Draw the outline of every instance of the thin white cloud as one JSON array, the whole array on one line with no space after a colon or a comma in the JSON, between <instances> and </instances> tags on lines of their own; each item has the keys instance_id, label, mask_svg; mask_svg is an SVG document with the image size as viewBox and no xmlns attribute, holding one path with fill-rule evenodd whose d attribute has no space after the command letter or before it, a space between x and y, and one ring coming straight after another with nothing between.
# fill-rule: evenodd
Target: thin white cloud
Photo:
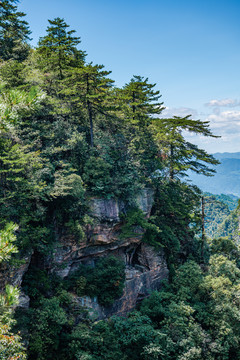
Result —
<instances>
[{"instance_id":1,"label":"thin white cloud","mask_svg":"<svg viewBox=\"0 0 240 360\"><path fill-rule=\"evenodd\" d=\"M215 114L215 113L208 116L207 120L210 121L211 125L215 127L220 127L224 125L227 126L236 125L240 126L240 111L234 110L230 110L228 111L224 111L217 114Z\"/></svg>"},{"instance_id":2,"label":"thin white cloud","mask_svg":"<svg viewBox=\"0 0 240 360\"><path fill-rule=\"evenodd\" d=\"M233 152L240 151L240 110L232 108L235 106L240 106L240 101L229 99L224 99L222 100L212 100L208 103L210 113L206 114L191 108L184 107L172 108L167 107L162 113L161 117L169 118L175 116L185 116L191 114L193 119L200 119L203 121L209 121L209 125L214 135L220 136L221 138L206 137L196 134L185 132L183 133L187 140L195 144L209 152L226 152L224 151Z\"/></svg>"},{"instance_id":3,"label":"thin white cloud","mask_svg":"<svg viewBox=\"0 0 240 360\"><path fill-rule=\"evenodd\" d=\"M184 116L190 115L194 118L197 118L198 114L197 110L196 110L192 108L185 107L173 108L166 107L161 114L162 117L169 118L175 116L186 117Z\"/></svg>"},{"instance_id":4,"label":"thin white cloud","mask_svg":"<svg viewBox=\"0 0 240 360\"><path fill-rule=\"evenodd\" d=\"M240 106L240 101L235 99L227 98L228 99L216 100L217 99L210 100L208 103L204 104L209 107L233 107Z\"/></svg>"}]
</instances>

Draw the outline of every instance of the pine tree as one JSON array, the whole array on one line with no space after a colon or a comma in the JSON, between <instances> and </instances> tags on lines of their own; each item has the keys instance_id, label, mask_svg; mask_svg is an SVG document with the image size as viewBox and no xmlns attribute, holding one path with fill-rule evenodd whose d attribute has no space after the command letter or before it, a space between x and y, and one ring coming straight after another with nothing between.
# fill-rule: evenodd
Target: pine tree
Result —
<instances>
[{"instance_id":1,"label":"pine tree","mask_svg":"<svg viewBox=\"0 0 240 360\"><path fill-rule=\"evenodd\" d=\"M145 80L142 76L133 76L129 83L124 86L121 95L122 104L124 107L124 111L127 118L130 121L134 124L140 127L149 124L149 119L153 116L159 115L165 107L162 106L164 102L157 102L161 96L159 91L155 91L154 88L157 84L150 84L147 77Z\"/></svg>"},{"instance_id":2,"label":"pine tree","mask_svg":"<svg viewBox=\"0 0 240 360\"><path fill-rule=\"evenodd\" d=\"M157 169L159 169L161 160L158 154L158 149L154 140L151 125L153 119L163 111L163 102L158 101L161 97L159 90L155 90L156 84L151 84L148 79L140 76L134 76L119 92L119 103L122 110L123 123L127 129L126 135L128 139L130 149L134 157L139 157L138 161L141 166L141 172L146 178L150 179L151 174Z\"/></svg>"},{"instance_id":3,"label":"pine tree","mask_svg":"<svg viewBox=\"0 0 240 360\"><path fill-rule=\"evenodd\" d=\"M41 38L40 39L38 45L38 51L43 58L43 64L46 70L53 71L57 69L59 79L62 80L64 76L63 72L66 67L70 65L74 61L78 63L83 63L85 55L84 51L77 50L77 46L80 42L80 38L72 35L77 31L73 30L67 30L69 26L63 19L58 17L53 20L48 20L50 25L46 31L47 35Z\"/></svg>"},{"instance_id":4,"label":"pine tree","mask_svg":"<svg viewBox=\"0 0 240 360\"><path fill-rule=\"evenodd\" d=\"M218 137L213 135L209 128L209 122L205 121L189 119L191 115L184 117L180 117L174 116L173 118L165 119L153 119L152 122L153 131L155 131L155 137L158 142L161 149L162 155L165 159L165 161L169 168L169 177L171 181L177 176L185 176L187 170L191 170L197 173L209 176L213 174L216 171L210 168L206 164L215 165L219 163L213 156L209 154L204 150L198 148L198 146L186 141L181 131L185 131L203 136Z\"/></svg>"},{"instance_id":5,"label":"pine tree","mask_svg":"<svg viewBox=\"0 0 240 360\"><path fill-rule=\"evenodd\" d=\"M28 23L24 20L25 13L17 11L17 6L13 5L18 1L12 0L4 0L0 2L0 58L5 61L12 59L19 61L23 61L27 57L29 50L29 46L27 45L27 41L30 40L29 35L32 33L29 29Z\"/></svg>"},{"instance_id":6,"label":"pine tree","mask_svg":"<svg viewBox=\"0 0 240 360\"><path fill-rule=\"evenodd\" d=\"M90 64L72 69L72 74L66 81L66 87L65 94L69 97L71 102L76 104L76 106L81 107L86 114L89 122L90 136L90 144L92 148L94 144L94 120L98 114L105 116L107 116L112 107L109 102L110 90L114 81L107 77L112 72L103 70L104 66L102 65L94 65Z\"/></svg>"}]
</instances>

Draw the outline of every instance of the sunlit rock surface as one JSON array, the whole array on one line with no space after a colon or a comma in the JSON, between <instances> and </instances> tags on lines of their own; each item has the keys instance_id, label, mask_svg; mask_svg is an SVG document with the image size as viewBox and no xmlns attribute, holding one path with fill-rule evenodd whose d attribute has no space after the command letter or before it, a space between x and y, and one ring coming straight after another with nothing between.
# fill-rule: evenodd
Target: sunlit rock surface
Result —
<instances>
[{"instance_id":1,"label":"sunlit rock surface","mask_svg":"<svg viewBox=\"0 0 240 360\"><path fill-rule=\"evenodd\" d=\"M105 308L99 305L96 298L92 299L88 297L79 297L77 300L81 306L88 308L89 310L90 317L94 319L102 319L113 315L124 316L135 308L137 304L153 291L158 290L161 286L162 281L168 277L168 271L165 259L162 253L156 254L155 250L152 247L141 243L140 248L136 248L132 265L126 265L126 278L125 285L122 297L116 300L112 306Z\"/></svg>"},{"instance_id":2,"label":"sunlit rock surface","mask_svg":"<svg viewBox=\"0 0 240 360\"><path fill-rule=\"evenodd\" d=\"M114 314L122 316L135 308L136 304L153 291L159 289L163 279L166 279L168 275L168 270L163 252L157 253L154 248L141 242L145 231L139 226L134 229L132 237L121 237L121 230L122 222L120 214L122 213L126 214L128 209L127 204L116 199L107 199L91 198L89 216L94 219L93 223L85 226L84 231L84 237L79 240L73 234L69 234L66 229L59 229L59 233L56 235L57 240L52 254L43 258L36 253L28 255L17 269L8 269L5 276L0 280L2 286L11 279L11 283L17 286L21 286L23 276L26 272L31 260L33 265L46 269L51 273L55 273L62 278L66 278L83 264L94 266L98 259L110 255L120 258L125 264L126 281L122 297L116 300L112 306L105 308L99 305L96 298L92 299L88 297L79 297L75 296L76 301L82 306L87 308L93 318L100 319L110 316ZM146 217L150 216L153 199L153 191L150 189L145 189L136 197L136 205L142 210ZM26 309L29 305L29 298L23 293L21 293L19 306Z\"/></svg>"},{"instance_id":3,"label":"sunlit rock surface","mask_svg":"<svg viewBox=\"0 0 240 360\"><path fill-rule=\"evenodd\" d=\"M136 304L153 291L159 289L163 279L168 278L168 270L163 252L157 253L154 248L141 242L144 234L144 229L137 227L134 231L134 236L127 238L121 238L121 221L120 214L127 212L127 205L116 199L101 199L95 198L90 200L91 216L95 218L95 225L87 226L85 230L86 237L78 243L71 238L63 235L60 240L54 252L51 267L53 271L62 277L66 277L77 269L80 264L87 264L93 266L97 259L110 255L116 256L124 261L125 265L126 280L123 294L121 298L115 301L113 305L108 308L105 308L99 305L96 298L92 299L86 296L77 298L78 304L85 307L90 310L90 314L93 318L100 319L110 316L114 314L121 315L125 315L135 308ZM151 209L153 202L153 193L151 189L144 189L137 198L136 203L139 208L143 211L146 217L150 216Z\"/></svg>"}]
</instances>

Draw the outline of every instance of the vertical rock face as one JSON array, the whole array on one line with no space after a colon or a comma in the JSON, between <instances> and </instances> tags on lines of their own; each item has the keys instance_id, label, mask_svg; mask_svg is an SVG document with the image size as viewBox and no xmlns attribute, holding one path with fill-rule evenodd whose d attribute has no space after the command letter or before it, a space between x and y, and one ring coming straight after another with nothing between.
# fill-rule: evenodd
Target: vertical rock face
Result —
<instances>
[{"instance_id":1,"label":"vertical rock face","mask_svg":"<svg viewBox=\"0 0 240 360\"><path fill-rule=\"evenodd\" d=\"M136 200L138 207L142 210L144 214L148 217L150 216L151 210L153 203L154 197L154 193L152 189L143 189L139 195L138 195Z\"/></svg>"},{"instance_id":2,"label":"vertical rock face","mask_svg":"<svg viewBox=\"0 0 240 360\"><path fill-rule=\"evenodd\" d=\"M62 236L58 238L53 255L45 260L44 266L51 272L56 274L63 278L67 278L69 274L75 271L82 264L94 265L98 258L110 255L118 257L125 263L125 269L126 279L123 294L120 299L117 299L112 306L105 308L99 305L96 298L92 299L88 297L75 297L79 304L88 308L93 318L100 319L113 315L125 315L135 308L136 304L153 291L160 288L162 280L168 277L168 271L164 255L162 252L157 253L154 248L141 242L145 230L138 227L133 232L130 238L123 238L120 236L122 223L119 214L127 212L127 204L116 199L105 200L107 199L92 198L90 201L90 214L94 219L94 225L88 225L85 229L85 237L79 243L72 235L62 232ZM153 201L153 191L149 189L145 189L136 197L136 205L142 210L146 217L150 216L151 209ZM9 275L12 284L19 286L21 285L23 275L27 271L31 258L31 254L26 258L24 263L15 271ZM27 307L29 303L29 299L26 295L22 293L20 299L20 304L23 308ZM36 261L36 253L32 257L32 262Z\"/></svg>"},{"instance_id":3,"label":"vertical rock face","mask_svg":"<svg viewBox=\"0 0 240 360\"><path fill-rule=\"evenodd\" d=\"M96 218L101 221L118 222L120 221L120 213L126 213L127 209L127 205L123 201L116 199L106 199L92 198L90 201L90 206L92 215ZM151 210L153 202L153 189L148 188L141 191L136 198L136 206L143 211L146 216L149 217Z\"/></svg>"},{"instance_id":4,"label":"vertical rock face","mask_svg":"<svg viewBox=\"0 0 240 360\"><path fill-rule=\"evenodd\" d=\"M116 199L112 199L108 200L104 199L95 198L90 200L91 216L95 218L96 224L86 230L86 239L79 244L73 242L64 236L56 248L51 267L60 277L67 277L69 273L74 272L82 263L95 265L93 264L98 258L107 256L110 254L123 260L125 264L126 281L122 297L114 302L112 306L105 308L99 305L96 298L92 299L86 296L76 298L80 305L87 307L94 318L101 319L113 315L125 315L135 308L136 304L153 291L160 288L162 280L167 278L168 270L163 252L156 253L153 247L141 242L144 233L143 229L139 228L135 229L135 234L130 238L120 238L121 231L120 214L127 212L127 206L123 202ZM151 209L153 201L153 192L149 189L144 189L138 196L136 200L137 206L142 210L146 217L150 216Z\"/></svg>"},{"instance_id":5,"label":"vertical rock face","mask_svg":"<svg viewBox=\"0 0 240 360\"><path fill-rule=\"evenodd\" d=\"M168 277L168 271L165 259L163 253L156 253L153 247L145 244L141 244L134 249L134 253L132 261L132 264L127 264L125 272L126 274L126 279L123 294L120 299L117 299L112 306L105 308L99 305L96 298L92 299L86 296L77 298L77 300L81 306L88 308L90 316L95 319L103 319L113 315L124 316L135 308L137 304L153 291L158 290L161 286L162 281ZM117 256L124 256L124 253L119 252ZM126 248L125 252L130 249Z\"/></svg>"},{"instance_id":6,"label":"vertical rock face","mask_svg":"<svg viewBox=\"0 0 240 360\"><path fill-rule=\"evenodd\" d=\"M120 220L120 213L123 211L124 207L124 203L116 199L106 199L93 198L90 202L91 213L93 216L101 221L119 222Z\"/></svg>"},{"instance_id":7,"label":"vertical rock face","mask_svg":"<svg viewBox=\"0 0 240 360\"><path fill-rule=\"evenodd\" d=\"M142 243L136 250L132 264L126 266L126 279L124 291L122 297L116 301L110 309L105 309L103 313L106 317L114 314L121 315L125 315L136 307L136 304L151 293L152 291L157 290L161 287L162 280L168 278L168 271L165 259L164 258L163 253L158 253L150 246Z\"/></svg>"},{"instance_id":8,"label":"vertical rock face","mask_svg":"<svg viewBox=\"0 0 240 360\"><path fill-rule=\"evenodd\" d=\"M4 291L5 289L6 284L10 284L12 285L20 288L22 283L23 277L24 275L27 271L31 260L32 252L28 254L21 260L21 265L17 267L18 266L10 266L6 264L0 264L0 292ZM20 294L18 307L27 308L29 307L30 299L30 298L21 291Z\"/></svg>"},{"instance_id":9,"label":"vertical rock face","mask_svg":"<svg viewBox=\"0 0 240 360\"><path fill-rule=\"evenodd\" d=\"M0 264L0 291L2 291L7 283L10 283L11 285L20 287L22 282L23 277L25 273L28 269L31 259L32 253L28 253L21 261L21 265L17 267L15 266L9 266L5 264Z\"/></svg>"},{"instance_id":10,"label":"vertical rock face","mask_svg":"<svg viewBox=\"0 0 240 360\"><path fill-rule=\"evenodd\" d=\"M81 242L77 243L73 238L63 234L56 245L52 261L48 266L60 276L65 277L80 263L92 263L92 259L102 256L106 256L109 254L115 254L124 258L123 260L129 265L130 259L124 259L131 256L133 250L141 241L145 230L138 227L133 231L134 236L127 238L120 237L121 231L120 213L127 211L127 204L117 199L106 199L92 198L90 201L90 214L95 220L93 225L86 226L85 231L86 236ZM153 201L153 191L150 189L144 189L137 197L136 202L147 218L149 217Z\"/></svg>"}]
</instances>

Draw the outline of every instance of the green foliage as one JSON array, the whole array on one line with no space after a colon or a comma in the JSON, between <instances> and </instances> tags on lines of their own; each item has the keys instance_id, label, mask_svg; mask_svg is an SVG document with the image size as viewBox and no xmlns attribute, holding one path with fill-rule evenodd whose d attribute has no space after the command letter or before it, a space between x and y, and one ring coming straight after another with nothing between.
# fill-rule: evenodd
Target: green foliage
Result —
<instances>
[{"instance_id":1,"label":"green foliage","mask_svg":"<svg viewBox=\"0 0 240 360\"><path fill-rule=\"evenodd\" d=\"M23 282L22 286L24 291L27 295L31 297L32 302L37 302L41 301L42 298L47 296L51 291L53 286L53 280L51 276L45 271L38 268L34 266L30 266L29 270L25 276L23 280Z\"/></svg>"},{"instance_id":2,"label":"green foliage","mask_svg":"<svg viewBox=\"0 0 240 360\"><path fill-rule=\"evenodd\" d=\"M110 90L112 86L113 81L107 77L111 72L102 69L105 67L102 65L93 65L91 63L84 66L74 67L71 71L71 75L65 81L65 85L68 89L63 89L62 93L68 98L70 97L73 106L77 106L79 109L79 102L81 105L81 110L88 119L89 127L90 146L93 147L94 143L94 123L97 116L102 115L107 117L112 107L111 103L109 103L110 94L111 94Z\"/></svg>"},{"instance_id":3,"label":"green foliage","mask_svg":"<svg viewBox=\"0 0 240 360\"><path fill-rule=\"evenodd\" d=\"M5 0L1 1L0 8L0 59L5 60L15 59L19 61L23 61L27 57L29 49L27 42L29 39L30 32L28 24L24 19L25 13L17 11L17 6L13 4L17 1L11 0Z\"/></svg>"},{"instance_id":4,"label":"green foliage","mask_svg":"<svg viewBox=\"0 0 240 360\"><path fill-rule=\"evenodd\" d=\"M132 154L128 152L127 142L125 138L119 134L112 137L106 134L102 131L99 131L95 137L95 143L97 148L85 163L83 178L87 186L87 190L94 195L109 198L113 197L123 199L129 203L133 202L136 193L142 188L140 166Z\"/></svg>"},{"instance_id":5,"label":"green foliage","mask_svg":"<svg viewBox=\"0 0 240 360\"><path fill-rule=\"evenodd\" d=\"M75 235L75 237L79 243L85 238L85 234L82 226L78 220L76 220L70 219L65 225L70 233L74 235Z\"/></svg>"},{"instance_id":6,"label":"green foliage","mask_svg":"<svg viewBox=\"0 0 240 360\"><path fill-rule=\"evenodd\" d=\"M119 298L122 294L125 278L125 274L124 270L125 268L124 263L120 260L114 257L110 256L99 260L94 267L85 266L83 265L66 280L69 288L74 290L78 295L87 295L91 297L97 296L99 304L104 306L108 306L112 304L116 298Z\"/></svg>"},{"instance_id":7,"label":"green foliage","mask_svg":"<svg viewBox=\"0 0 240 360\"><path fill-rule=\"evenodd\" d=\"M14 243L16 241L16 237L13 233L17 230L17 226L16 225L12 223L8 223L5 228L5 229L0 231L0 264L2 261L6 261L10 259L12 253L16 253L18 251L17 248Z\"/></svg>"},{"instance_id":8,"label":"green foliage","mask_svg":"<svg viewBox=\"0 0 240 360\"><path fill-rule=\"evenodd\" d=\"M240 312L239 304L234 301L239 284L239 270L234 263L223 256L214 255L210 260L210 264L209 271L205 275L198 265L192 261L186 263L178 269L174 278L172 285L167 287L158 293L153 294L142 303L141 312L148 315L161 332L161 336L160 349L164 355L164 359L227 359L238 358L239 354L238 333L236 329L236 318Z\"/></svg>"},{"instance_id":9,"label":"green foliage","mask_svg":"<svg viewBox=\"0 0 240 360\"><path fill-rule=\"evenodd\" d=\"M66 313L60 305L60 299L54 297L50 299L44 299L41 303L39 308L34 311L34 323L31 334L29 350L30 358L38 360L43 360L49 357L52 359L56 359L56 352L58 348L60 340L60 334L62 330L63 326L67 324L67 318Z\"/></svg>"},{"instance_id":10,"label":"green foliage","mask_svg":"<svg viewBox=\"0 0 240 360\"><path fill-rule=\"evenodd\" d=\"M214 195L208 193L204 198L205 202L205 223L206 235L212 238L225 237L227 236L232 237L236 237L238 228L238 211L236 208L238 204L238 199L227 195L222 194L218 196Z\"/></svg>"},{"instance_id":11,"label":"green foliage","mask_svg":"<svg viewBox=\"0 0 240 360\"><path fill-rule=\"evenodd\" d=\"M237 239L239 234L239 210L235 209L237 210L233 210L223 221L219 226L215 235L215 237L219 237L223 236L225 237L227 236L234 239Z\"/></svg>"},{"instance_id":12,"label":"green foliage","mask_svg":"<svg viewBox=\"0 0 240 360\"><path fill-rule=\"evenodd\" d=\"M205 196L209 197L214 198L219 201L227 205L230 211L232 211L237 208L238 204L238 202L239 198L237 196L230 194L229 195L225 194L216 195L215 193L213 196L213 194L206 192L208 193L204 193L204 197Z\"/></svg>"},{"instance_id":13,"label":"green foliage","mask_svg":"<svg viewBox=\"0 0 240 360\"><path fill-rule=\"evenodd\" d=\"M155 91L154 88L156 84L150 84L147 77L145 80L142 76L133 76L129 83L124 86L121 93L121 100L123 103L124 111L128 120L134 125L136 125L139 127L145 126L150 121L149 116L155 116L161 113L164 108L163 103L158 101L161 96L159 91Z\"/></svg>"},{"instance_id":14,"label":"green foliage","mask_svg":"<svg viewBox=\"0 0 240 360\"><path fill-rule=\"evenodd\" d=\"M84 191L81 177L75 173L75 169L69 168L69 164L66 164L62 162L59 162L58 167L59 165L59 169L55 171L54 176L54 183L49 195L54 198L71 196L79 198L83 198Z\"/></svg>"},{"instance_id":15,"label":"green foliage","mask_svg":"<svg viewBox=\"0 0 240 360\"><path fill-rule=\"evenodd\" d=\"M8 327L6 326L2 327L1 325L0 330L0 354L1 360L5 360L14 359L24 360L27 359L24 346L22 345L20 336L19 335L15 335L9 331Z\"/></svg>"},{"instance_id":16,"label":"green foliage","mask_svg":"<svg viewBox=\"0 0 240 360\"><path fill-rule=\"evenodd\" d=\"M223 237L221 238L216 238L210 241L210 250L212 254L221 254L227 257L232 260L238 260L239 258L240 253L239 244L237 244L234 240L227 237Z\"/></svg>"},{"instance_id":17,"label":"green foliage","mask_svg":"<svg viewBox=\"0 0 240 360\"><path fill-rule=\"evenodd\" d=\"M26 323L30 330L29 349L29 355L30 359L43 360L50 356L53 359L73 359L79 354L88 353L88 346L97 342L102 349L98 351L106 351L108 346L118 349L119 346L110 345L114 338L109 329L103 325L98 327L92 331L90 326L75 322L78 313L83 320L85 315L74 300L73 296L63 288L69 288L80 296L86 295L93 296L98 296L98 300L101 305L108 306L113 302L115 298L121 296L124 283L124 266L121 261L113 257L109 257L99 260L94 268L83 266L69 277L63 282L53 276L51 276L45 271L41 271L37 268L31 268L29 273L25 277L23 285L24 291L31 296L33 308L29 310L27 315L30 320ZM102 340L93 340L94 333L102 338L107 334L111 339L105 341L106 345L100 345ZM85 341L89 336L89 343ZM110 354L106 359L111 359Z\"/></svg>"},{"instance_id":18,"label":"green foliage","mask_svg":"<svg viewBox=\"0 0 240 360\"><path fill-rule=\"evenodd\" d=\"M24 116L28 116L39 109L41 102L45 95L36 87L32 87L29 92L24 92L26 91L16 89L4 90L4 87L0 95L0 101L1 105L0 110L0 130L8 130L13 125L17 122L21 120Z\"/></svg>"},{"instance_id":19,"label":"green foliage","mask_svg":"<svg viewBox=\"0 0 240 360\"><path fill-rule=\"evenodd\" d=\"M153 224L161 231L157 234L156 231L154 237L151 231L146 232L145 241L157 247L162 246L165 251L171 276L174 272L174 268L176 268L178 263L185 260L190 255L196 259L200 257L199 250L199 245L195 237L195 235L200 226L200 217L199 208L200 194L199 190L195 187L179 181L158 184L155 195L155 201L151 212Z\"/></svg>"},{"instance_id":20,"label":"green foliage","mask_svg":"<svg viewBox=\"0 0 240 360\"><path fill-rule=\"evenodd\" d=\"M0 225L10 224L0 234L0 262L5 261L15 249L16 242L21 254L29 250L33 252L33 258L22 284L24 290L30 297L30 309L23 312L22 323L28 328L29 360L72 360L77 359L100 360L152 360L156 359L165 360L225 360L239 358L239 270L235 263L239 250L229 239L214 239L209 245L210 261L208 265L208 253L201 257L201 251L204 246L194 235L200 231L199 190L179 180L190 169L198 173L210 175L215 171L208 166L218 163L213 157L184 139L183 131L213 137L207 122L178 117L171 119L157 119L163 109L159 91L145 78L136 75L122 88L113 87L113 82L104 66L85 62L85 53L78 49L80 40L61 17L50 20L46 35L39 40L37 49L29 49L27 42L29 34L28 24L24 20L25 14L18 12L14 0L5 0L0 4L0 56L1 60L0 69ZM86 200L94 196L118 199L125 202L129 210L122 218L121 238L144 235L143 240L165 251L170 272L170 282L143 302L139 310L125 318L113 318L106 321L91 322L77 300L77 296L97 297L99 304L108 307L122 295L125 278L125 267L122 261L110 256L98 260L93 267L83 265L63 281L45 267L50 263L51 252L59 239L66 235L80 244L87 240L83 229L86 224L94 225L94 220L90 218ZM19 336L11 334L12 307L19 291L8 285L0 298L3 315L0 319L0 356L4 359L25 358ZM147 219L135 204L140 190L150 186L155 192L155 200L151 216ZM19 224L17 241L13 235L14 227L11 222Z\"/></svg>"},{"instance_id":21,"label":"green foliage","mask_svg":"<svg viewBox=\"0 0 240 360\"><path fill-rule=\"evenodd\" d=\"M40 39L38 45L38 51L41 56L41 63L44 64L44 70L53 71L58 71L58 76L61 80L63 77L63 72L65 68L69 65L69 62L76 58L80 60L84 60L84 52L77 51L76 47L80 42L80 38L73 36L75 30L66 31L69 26L63 19L58 17L53 20L48 20L50 26L46 29L47 35L41 38Z\"/></svg>"},{"instance_id":22,"label":"green foliage","mask_svg":"<svg viewBox=\"0 0 240 360\"><path fill-rule=\"evenodd\" d=\"M16 60L11 59L0 64L0 78L6 89L9 89L21 86L23 86L25 81L24 74L24 65Z\"/></svg>"},{"instance_id":23,"label":"green foliage","mask_svg":"<svg viewBox=\"0 0 240 360\"><path fill-rule=\"evenodd\" d=\"M186 141L182 135L182 131L187 131L191 133L200 134L203 136L208 136L215 137L209 129L209 122L205 121L195 120L190 119L191 115L189 115L183 118L175 116L171 119L154 119L152 122L152 126L156 140L160 144L164 160L169 169L169 177L172 181L176 177L178 178L186 175L186 171L189 169L199 174L203 174L209 176L216 172L211 168L209 168L207 164L215 165L220 163L204 150L199 148L195 145Z\"/></svg>"},{"instance_id":24,"label":"green foliage","mask_svg":"<svg viewBox=\"0 0 240 360\"><path fill-rule=\"evenodd\" d=\"M229 214L230 216L230 211L227 205L224 203L216 199L215 196L207 196L209 197L204 197L205 209L205 223L206 235L212 238L216 236L218 229L222 222L226 219Z\"/></svg>"},{"instance_id":25,"label":"green foliage","mask_svg":"<svg viewBox=\"0 0 240 360\"><path fill-rule=\"evenodd\" d=\"M124 222L121 228L121 232L120 237L123 238L127 238L136 237L139 233L141 236L145 230L146 234L145 238L148 239L151 235L151 238L156 237L161 231L155 224L151 222L151 218L147 219L143 212L143 211L138 208L133 208L128 211L126 215L122 216L122 218Z\"/></svg>"},{"instance_id":26,"label":"green foliage","mask_svg":"<svg viewBox=\"0 0 240 360\"><path fill-rule=\"evenodd\" d=\"M132 313L127 319L118 317L119 318L113 318L113 323L112 327L116 337L120 345L122 351L125 355L127 359L137 360L141 358L142 352L144 348L154 342L157 337L157 334L153 327L150 319L146 316L139 313Z\"/></svg>"},{"instance_id":27,"label":"green foliage","mask_svg":"<svg viewBox=\"0 0 240 360\"><path fill-rule=\"evenodd\" d=\"M11 328L14 322L12 318L13 316L13 308L18 302L19 290L11 285L7 284L5 288L5 291L0 293L0 353L1 359L5 360L14 359L19 359L23 360L26 359L26 355L24 347L21 342L20 336L12 333ZM8 223L4 229L0 231L0 263L5 262L10 259L11 254L17 252L17 247L12 244L16 241L16 237L14 234L17 228L13 223Z\"/></svg>"},{"instance_id":28,"label":"green foliage","mask_svg":"<svg viewBox=\"0 0 240 360\"><path fill-rule=\"evenodd\" d=\"M84 171L84 180L87 185L91 190L94 195L97 195L102 194L106 196L109 192L108 189L111 182L111 178L110 173L111 165L102 159L94 156L92 156L86 161Z\"/></svg>"}]
</instances>

